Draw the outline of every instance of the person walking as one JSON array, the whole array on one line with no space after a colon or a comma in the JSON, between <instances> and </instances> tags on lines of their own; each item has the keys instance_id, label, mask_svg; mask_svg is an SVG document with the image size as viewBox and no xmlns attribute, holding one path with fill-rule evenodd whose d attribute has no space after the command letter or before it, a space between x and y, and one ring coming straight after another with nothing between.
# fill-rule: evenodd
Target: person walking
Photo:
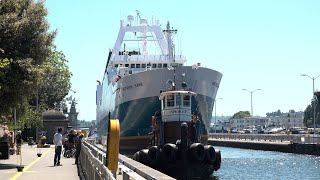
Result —
<instances>
[{"instance_id":1,"label":"person walking","mask_svg":"<svg viewBox=\"0 0 320 180\"><path fill-rule=\"evenodd\" d=\"M22 140L21 131L17 131L16 140L16 145L17 149L16 154L19 155L21 154L21 150Z\"/></svg>"},{"instance_id":2,"label":"person walking","mask_svg":"<svg viewBox=\"0 0 320 180\"><path fill-rule=\"evenodd\" d=\"M75 164L78 164L78 160L80 155L81 147L83 135L81 134L79 135L78 136L76 143L76 147L75 160Z\"/></svg>"},{"instance_id":3,"label":"person walking","mask_svg":"<svg viewBox=\"0 0 320 180\"><path fill-rule=\"evenodd\" d=\"M61 166L60 162L62 147L62 136L61 131L62 133L62 128L58 128L58 132L54 135L53 142L55 146L54 164L54 166Z\"/></svg>"}]
</instances>

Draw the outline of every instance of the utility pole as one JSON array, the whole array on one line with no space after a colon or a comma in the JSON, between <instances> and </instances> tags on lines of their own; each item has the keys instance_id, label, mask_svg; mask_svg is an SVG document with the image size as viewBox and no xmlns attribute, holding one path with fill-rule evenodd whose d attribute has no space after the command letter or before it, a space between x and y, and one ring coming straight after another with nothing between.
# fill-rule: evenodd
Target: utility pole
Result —
<instances>
[{"instance_id":1,"label":"utility pole","mask_svg":"<svg viewBox=\"0 0 320 180\"><path fill-rule=\"evenodd\" d=\"M315 105L316 107L315 100L316 100L315 91L314 82L320 75L319 75L316 77L312 77L306 74L301 74L301 76L305 76L310 78L313 82L313 94L312 92L313 96L313 121L314 125L312 126L314 126L313 130L314 128L313 133L313 143L315 143L315 134L316 132L315 133L316 125L315 123L316 119L316 114L315 110L316 112L316 108Z\"/></svg>"}]
</instances>

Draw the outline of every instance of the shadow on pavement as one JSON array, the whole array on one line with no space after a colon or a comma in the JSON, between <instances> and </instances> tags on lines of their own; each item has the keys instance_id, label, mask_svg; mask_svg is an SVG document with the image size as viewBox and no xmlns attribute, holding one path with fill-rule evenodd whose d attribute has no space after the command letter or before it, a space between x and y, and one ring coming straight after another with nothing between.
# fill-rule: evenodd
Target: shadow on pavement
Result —
<instances>
[{"instance_id":1,"label":"shadow on pavement","mask_svg":"<svg viewBox=\"0 0 320 180\"><path fill-rule=\"evenodd\" d=\"M15 164L0 164L0 169L16 169L17 165Z\"/></svg>"}]
</instances>

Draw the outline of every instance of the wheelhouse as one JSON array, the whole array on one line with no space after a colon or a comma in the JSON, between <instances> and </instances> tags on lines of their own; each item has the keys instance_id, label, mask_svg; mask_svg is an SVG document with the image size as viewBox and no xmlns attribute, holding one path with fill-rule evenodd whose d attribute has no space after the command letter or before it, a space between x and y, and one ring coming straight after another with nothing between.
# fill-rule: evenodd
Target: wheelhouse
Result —
<instances>
[{"instance_id":1,"label":"wheelhouse","mask_svg":"<svg viewBox=\"0 0 320 180\"><path fill-rule=\"evenodd\" d=\"M192 102L191 103L192 96L196 96L196 93L189 91L165 91L167 92L162 92L160 95L161 105L161 109L162 121L165 122L181 121L182 122L191 122L192 118L191 106Z\"/></svg>"}]
</instances>

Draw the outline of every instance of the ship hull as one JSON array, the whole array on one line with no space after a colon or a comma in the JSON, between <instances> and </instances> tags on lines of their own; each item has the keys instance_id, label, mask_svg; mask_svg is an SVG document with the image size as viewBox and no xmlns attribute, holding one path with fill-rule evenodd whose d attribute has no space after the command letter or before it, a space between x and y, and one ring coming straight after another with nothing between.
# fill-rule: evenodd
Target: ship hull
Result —
<instances>
[{"instance_id":1,"label":"ship hull","mask_svg":"<svg viewBox=\"0 0 320 180\"><path fill-rule=\"evenodd\" d=\"M109 79L105 79L102 86L102 97L97 106L98 131L99 135L106 135L108 119L111 118L119 119L121 132L120 131L121 140L120 149L140 149L145 147L150 143L151 121L151 116L157 111L161 111L161 106L159 98L160 92L168 90L167 82L169 79L175 82L176 86L176 89L182 89L181 83L184 82L188 85L185 89L187 89L197 93L197 96L192 98L191 108L192 112L196 112L201 120L203 140L205 143L209 129L212 116L212 112L214 101L220 82L222 76L219 72L206 68L199 67L196 70L189 66L176 67L176 70L162 69L152 70L126 76L115 83L110 82Z\"/></svg>"}]
</instances>

